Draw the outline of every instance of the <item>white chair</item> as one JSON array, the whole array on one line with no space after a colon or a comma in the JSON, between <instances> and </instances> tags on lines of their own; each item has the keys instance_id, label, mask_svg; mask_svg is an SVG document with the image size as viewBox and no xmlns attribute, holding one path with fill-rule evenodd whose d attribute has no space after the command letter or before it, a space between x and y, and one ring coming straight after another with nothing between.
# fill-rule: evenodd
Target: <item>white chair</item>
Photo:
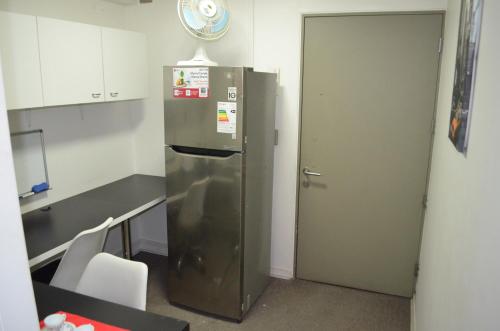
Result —
<instances>
[{"instance_id":1,"label":"white chair","mask_svg":"<svg viewBox=\"0 0 500 331\"><path fill-rule=\"evenodd\" d=\"M138 309L145 310L146 304L148 268L144 263L127 260L107 253L99 253L89 262L76 288L76 292L97 298Z\"/></svg>"},{"instance_id":2,"label":"white chair","mask_svg":"<svg viewBox=\"0 0 500 331\"><path fill-rule=\"evenodd\" d=\"M102 252L108 230L113 218L110 217L100 225L91 229L83 231L74 238L63 256L59 265L49 285L72 291L74 291L89 261L97 254Z\"/></svg>"}]
</instances>

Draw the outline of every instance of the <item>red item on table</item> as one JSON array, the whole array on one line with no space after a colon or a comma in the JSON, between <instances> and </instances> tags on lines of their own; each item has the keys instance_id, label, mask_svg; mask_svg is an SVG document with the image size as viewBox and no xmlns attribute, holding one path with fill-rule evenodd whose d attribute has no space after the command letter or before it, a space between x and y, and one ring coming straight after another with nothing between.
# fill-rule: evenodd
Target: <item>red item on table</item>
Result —
<instances>
[{"instance_id":1,"label":"red item on table","mask_svg":"<svg viewBox=\"0 0 500 331\"><path fill-rule=\"evenodd\" d=\"M93 320L77 315L61 311L56 314L66 314L66 322L71 322L77 327L82 326L80 325L90 324L94 326L94 331L130 331L130 330L117 327L107 324ZM43 329L45 325L44 324L43 319L40 323L40 329Z\"/></svg>"}]
</instances>

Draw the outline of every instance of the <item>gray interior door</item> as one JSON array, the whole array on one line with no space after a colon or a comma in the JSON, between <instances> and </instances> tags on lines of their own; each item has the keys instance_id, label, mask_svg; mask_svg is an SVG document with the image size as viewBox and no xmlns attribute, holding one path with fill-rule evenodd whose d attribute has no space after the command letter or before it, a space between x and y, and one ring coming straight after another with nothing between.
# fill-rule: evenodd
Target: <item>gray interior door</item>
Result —
<instances>
[{"instance_id":1,"label":"gray interior door","mask_svg":"<svg viewBox=\"0 0 500 331\"><path fill-rule=\"evenodd\" d=\"M299 278L410 297L413 289L414 270L418 255L432 134L439 65L439 42L442 30L443 16L438 13L363 15L308 17L304 18L303 77L297 260L297 274Z\"/></svg>"}]
</instances>

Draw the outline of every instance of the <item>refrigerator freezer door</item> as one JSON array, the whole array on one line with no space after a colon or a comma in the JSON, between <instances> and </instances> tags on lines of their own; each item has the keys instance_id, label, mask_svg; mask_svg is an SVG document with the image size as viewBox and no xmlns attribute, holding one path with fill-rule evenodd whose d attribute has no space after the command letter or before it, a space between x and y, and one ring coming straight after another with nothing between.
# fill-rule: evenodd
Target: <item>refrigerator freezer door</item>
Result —
<instances>
[{"instance_id":1,"label":"refrigerator freezer door","mask_svg":"<svg viewBox=\"0 0 500 331\"><path fill-rule=\"evenodd\" d=\"M226 153L230 155L218 156L195 155L177 151L170 147L166 147L167 220L168 226L168 247L169 259L167 289L169 301L206 312L234 319L241 319L241 230L241 221L242 157L241 153Z\"/></svg>"},{"instance_id":2,"label":"refrigerator freezer door","mask_svg":"<svg viewBox=\"0 0 500 331\"><path fill-rule=\"evenodd\" d=\"M174 91L180 89L173 85L185 83L179 86L188 86L189 75L194 76L197 71L191 67L164 67L164 109L165 131L165 144L171 146L184 146L220 150L242 151L243 145L243 75L246 68L218 67L208 67L209 72L208 97L202 97L192 94L188 98L184 93L180 95L175 95ZM237 125L234 130L227 125L234 119ZM183 71L182 82L174 78L178 76L181 69Z\"/></svg>"}]
</instances>

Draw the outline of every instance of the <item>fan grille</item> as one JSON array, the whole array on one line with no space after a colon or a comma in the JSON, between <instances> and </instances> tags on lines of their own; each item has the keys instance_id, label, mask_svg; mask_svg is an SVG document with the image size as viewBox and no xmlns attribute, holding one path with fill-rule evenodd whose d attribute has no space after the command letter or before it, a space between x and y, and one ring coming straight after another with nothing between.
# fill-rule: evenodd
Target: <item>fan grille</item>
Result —
<instances>
[{"instance_id":1,"label":"fan grille","mask_svg":"<svg viewBox=\"0 0 500 331\"><path fill-rule=\"evenodd\" d=\"M230 14L225 0L178 0L178 14L183 25L186 30L196 37L207 40L213 40L221 38L228 31L230 20ZM216 6L216 13L212 16L205 15L200 9L200 5Z\"/></svg>"}]
</instances>

